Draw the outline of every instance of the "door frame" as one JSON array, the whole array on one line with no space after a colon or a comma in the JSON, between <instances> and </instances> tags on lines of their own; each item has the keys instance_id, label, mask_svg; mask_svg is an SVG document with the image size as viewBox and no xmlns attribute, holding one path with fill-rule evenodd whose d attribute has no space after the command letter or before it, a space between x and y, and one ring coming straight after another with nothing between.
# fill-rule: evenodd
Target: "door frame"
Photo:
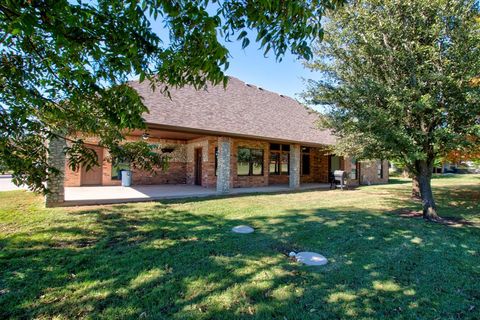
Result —
<instances>
[{"instance_id":1,"label":"door frame","mask_svg":"<svg viewBox=\"0 0 480 320\"><path fill-rule=\"evenodd\" d=\"M197 185L202 186L202 179L203 171L202 173L203 159L203 152L202 148L195 148L194 151L194 184Z\"/></svg>"}]
</instances>

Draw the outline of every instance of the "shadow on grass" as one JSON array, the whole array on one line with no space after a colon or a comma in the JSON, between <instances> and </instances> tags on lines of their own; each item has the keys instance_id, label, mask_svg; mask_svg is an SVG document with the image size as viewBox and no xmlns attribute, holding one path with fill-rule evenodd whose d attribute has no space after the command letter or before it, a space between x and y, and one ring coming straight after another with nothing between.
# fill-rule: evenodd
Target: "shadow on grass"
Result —
<instances>
[{"instance_id":1,"label":"shadow on grass","mask_svg":"<svg viewBox=\"0 0 480 320\"><path fill-rule=\"evenodd\" d=\"M457 179L463 177L471 178L476 179L474 178L480 179L480 175L476 174L469 174L451 173L447 173L443 174L433 174L432 178L435 179Z\"/></svg>"},{"instance_id":2,"label":"shadow on grass","mask_svg":"<svg viewBox=\"0 0 480 320\"><path fill-rule=\"evenodd\" d=\"M472 179L473 180L480 179L480 175L478 174L452 174L448 173L446 174L433 174L432 179L433 181L438 180L456 180L460 178ZM389 180L389 184L411 184L412 181L411 178L395 177L390 177Z\"/></svg>"},{"instance_id":3,"label":"shadow on grass","mask_svg":"<svg viewBox=\"0 0 480 320\"><path fill-rule=\"evenodd\" d=\"M64 225L4 237L1 243L0 318L107 318L116 319L139 318L170 319L259 319L406 318L473 318L478 317L480 293L477 283L480 279L478 229L469 227L455 229L396 217L354 207L293 209L280 210L277 216L260 213L240 220L222 212L224 208L218 207L210 213L194 213L174 205L187 202L183 200L155 204L151 206L121 205L78 211L70 214L91 220L93 228ZM300 266L288 259L287 254L291 251L317 251L329 258L330 262L326 267L316 268ZM238 224L251 224L257 231L249 235L232 234L229 229ZM398 206L407 206L408 202L398 199L389 199ZM468 213L474 215L476 209L472 208Z\"/></svg>"},{"instance_id":4,"label":"shadow on grass","mask_svg":"<svg viewBox=\"0 0 480 320\"><path fill-rule=\"evenodd\" d=\"M390 177L388 181L389 184L397 185L398 184L411 184L411 179L399 177Z\"/></svg>"},{"instance_id":5,"label":"shadow on grass","mask_svg":"<svg viewBox=\"0 0 480 320\"><path fill-rule=\"evenodd\" d=\"M480 228L480 185L467 185L455 184L457 185L434 186L433 190L439 216L453 222L457 221L461 225L475 225ZM420 201L410 199L410 189L398 188L393 187L388 190L393 194L388 199L388 206L394 208L390 213L406 217L420 218L422 206ZM474 224L471 220L476 221Z\"/></svg>"}]
</instances>

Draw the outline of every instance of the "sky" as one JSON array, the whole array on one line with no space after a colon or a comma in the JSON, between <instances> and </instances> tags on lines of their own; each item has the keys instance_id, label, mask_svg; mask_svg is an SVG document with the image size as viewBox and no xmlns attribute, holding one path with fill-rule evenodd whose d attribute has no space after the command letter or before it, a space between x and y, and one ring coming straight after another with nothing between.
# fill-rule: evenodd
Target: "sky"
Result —
<instances>
[{"instance_id":1,"label":"sky","mask_svg":"<svg viewBox=\"0 0 480 320\"><path fill-rule=\"evenodd\" d=\"M298 60L293 54L286 53L281 62L276 61L274 54L270 53L265 57L262 50L259 50L259 44L254 42L255 36L254 31L250 31L249 36L251 43L243 50L241 46L241 41L226 42L219 38L220 42L226 46L230 53L229 68L225 71L226 75L235 77L247 83L281 94L300 100L298 94L305 90L304 82L301 78L319 80L319 75L303 67L302 61ZM168 32L164 29L160 20L156 20L150 19L153 29L164 41L168 41Z\"/></svg>"},{"instance_id":2,"label":"sky","mask_svg":"<svg viewBox=\"0 0 480 320\"><path fill-rule=\"evenodd\" d=\"M302 61L298 60L296 57L289 53L285 55L281 62L276 61L275 56L270 52L266 58L263 54L263 50L258 50L258 44L252 43L245 49L241 49L241 41L224 44L230 50L230 65L226 72L227 75L236 77L247 83L252 84L277 93L299 99L298 94L304 91L305 87L303 79L319 79L319 75L303 67Z\"/></svg>"}]
</instances>

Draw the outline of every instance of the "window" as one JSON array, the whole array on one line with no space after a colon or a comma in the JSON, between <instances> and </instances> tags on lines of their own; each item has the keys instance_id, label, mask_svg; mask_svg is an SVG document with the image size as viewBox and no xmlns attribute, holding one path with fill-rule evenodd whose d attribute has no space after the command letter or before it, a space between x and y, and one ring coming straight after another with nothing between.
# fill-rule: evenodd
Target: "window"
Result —
<instances>
[{"instance_id":1,"label":"window","mask_svg":"<svg viewBox=\"0 0 480 320\"><path fill-rule=\"evenodd\" d=\"M357 164L357 160L355 158L351 158L351 164L350 179L354 180L358 179Z\"/></svg>"},{"instance_id":2,"label":"window","mask_svg":"<svg viewBox=\"0 0 480 320\"><path fill-rule=\"evenodd\" d=\"M263 167L264 153L262 149L251 149L251 175L263 175Z\"/></svg>"},{"instance_id":3,"label":"window","mask_svg":"<svg viewBox=\"0 0 480 320\"><path fill-rule=\"evenodd\" d=\"M379 179L383 179L383 161L381 160L377 160L377 176Z\"/></svg>"},{"instance_id":4,"label":"window","mask_svg":"<svg viewBox=\"0 0 480 320\"><path fill-rule=\"evenodd\" d=\"M280 174L284 174L288 175L289 173L289 153L285 153L285 152L280 155Z\"/></svg>"},{"instance_id":5,"label":"window","mask_svg":"<svg viewBox=\"0 0 480 320\"><path fill-rule=\"evenodd\" d=\"M115 159L112 161L111 174L111 179L114 180L121 180L121 172L125 170L130 170L130 164L126 161L119 159Z\"/></svg>"},{"instance_id":6,"label":"window","mask_svg":"<svg viewBox=\"0 0 480 320\"><path fill-rule=\"evenodd\" d=\"M243 148L239 148L238 150L237 167L237 175L249 175L250 171L250 149Z\"/></svg>"},{"instance_id":7,"label":"window","mask_svg":"<svg viewBox=\"0 0 480 320\"><path fill-rule=\"evenodd\" d=\"M270 146L270 158L269 173L272 175L289 175L289 157L290 145L272 144Z\"/></svg>"},{"instance_id":8,"label":"window","mask_svg":"<svg viewBox=\"0 0 480 320\"><path fill-rule=\"evenodd\" d=\"M310 175L310 153L311 149L308 147L301 147L301 155L302 159L301 166L301 175Z\"/></svg>"},{"instance_id":9,"label":"window","mask_svg":"<svg viewBox=\"0 0 480 320\"><path fill-rule=\"evenodd\" d=\"M263 175L263 164L264 154L262 149L238 148L237 163L237 175L242 176L254 176Z\"/></svg>"},{"instance_id":10,"label":"window","mask_svg":"<svg viewBox=\"0 0 480 320\"><path fill-rule=\"evenodd\" d=\"M280 154L278 153L270 153L270 157L269 170L270 174L279 173L280 171Z\"/></svg>"},{"instance_id":11,"label":"window","mask_svg":"<svg viewBox=\"0 0 480 320\"><path fill-rule=\"evenodd\" d=\"M270 150L280 151L281 149L281 145L279 144L270 144Z\"/></svg>"}]
</instances>

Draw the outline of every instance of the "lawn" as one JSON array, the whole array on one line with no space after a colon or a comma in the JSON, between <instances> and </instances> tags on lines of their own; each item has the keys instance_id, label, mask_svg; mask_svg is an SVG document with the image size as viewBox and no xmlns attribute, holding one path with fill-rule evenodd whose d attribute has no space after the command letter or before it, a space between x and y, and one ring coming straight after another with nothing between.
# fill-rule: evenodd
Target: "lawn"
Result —
<instances>
[{"instance_id":1,"label":"lawn","mask_svg":"<svg viewBox=\"0 0 480 320\"><path fill-rule=\"evenodd\" d=\"M420 204L409 200L410 182L405 180L394 180L388 185L363 187L349 191L320 191L280 194L74 208L45 209L39 196L22 191L0 192L0 318L70 319L75 318L140 319L383 319L480 319L480 175L470 175L434 179L434 188L441 214L457 222L451 225L426 222L412 214L420 209ZM321 267L300 266L286 257L292 251L318 251L329 259L329 264ZM257 231L249 235L233 234L229 229L238 224L251 224Z\"/></svg>"}]
</instances>

